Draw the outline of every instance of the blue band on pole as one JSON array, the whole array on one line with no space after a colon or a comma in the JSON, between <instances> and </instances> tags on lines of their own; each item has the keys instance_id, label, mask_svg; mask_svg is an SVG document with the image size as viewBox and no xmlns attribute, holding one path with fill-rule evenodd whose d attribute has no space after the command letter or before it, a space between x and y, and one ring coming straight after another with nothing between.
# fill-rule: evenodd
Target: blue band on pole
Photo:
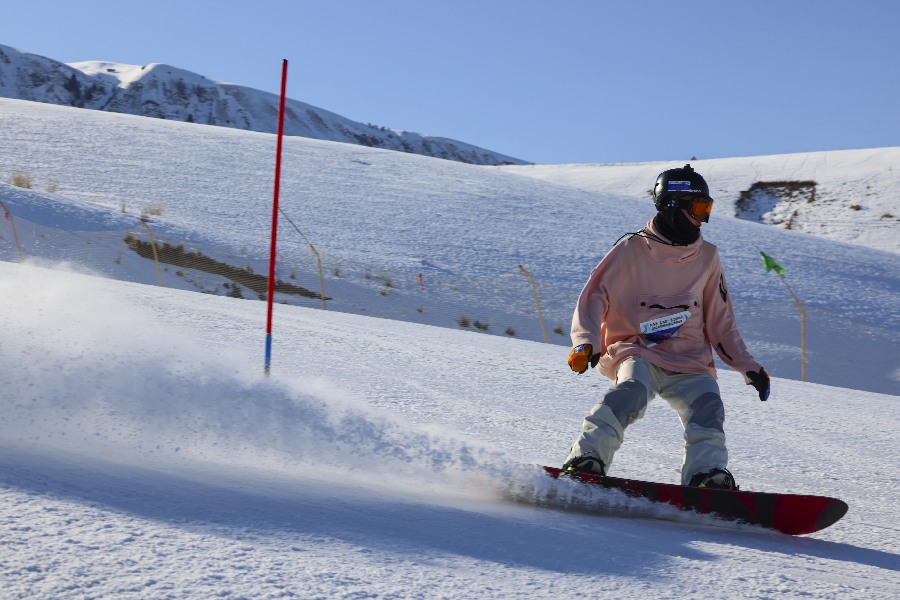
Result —
<instances>
[{"instance_id":1,"label":"blue band on pole","mask_svg":"<svg viewBox=\"0 0 900 600\"><path fill-rule=\"evenodd\" d=\"M272 333L266 334L265 351L265 367L267 373L271 365L272 344Z\"/></svg>"}]
</instances>

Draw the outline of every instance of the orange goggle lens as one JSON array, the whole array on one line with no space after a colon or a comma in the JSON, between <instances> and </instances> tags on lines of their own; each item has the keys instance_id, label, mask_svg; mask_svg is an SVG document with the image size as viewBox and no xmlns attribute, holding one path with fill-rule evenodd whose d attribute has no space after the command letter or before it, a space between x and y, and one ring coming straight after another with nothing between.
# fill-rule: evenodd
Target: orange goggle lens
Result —
<instances>
[{"instance_id":1,"label":"orange goggle lens","mask_svg":"<svg viewBox=\"0 0 900 600\"><path fill-rule=\"evenodd\" d=\"M710 198L704 198L691 198L687 206L688 213L697 219L703 222L708 222L713 205L713 200Z\"/></svg>"}]
</instances>

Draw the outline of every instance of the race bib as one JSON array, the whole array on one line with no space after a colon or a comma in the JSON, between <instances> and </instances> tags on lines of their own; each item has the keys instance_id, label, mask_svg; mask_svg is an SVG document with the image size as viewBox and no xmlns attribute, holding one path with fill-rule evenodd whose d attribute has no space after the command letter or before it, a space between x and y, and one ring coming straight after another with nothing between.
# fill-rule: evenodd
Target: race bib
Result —
<instances>
[{"instance_id":1,"label":"race bib","mask_svg":"<svg viewBox=\"0 0 900 600\"><path fill-rule=\"evenodd\" d=\"M676 335L679 328L690 318L692 313L688 311L681 312L640 323L640 330L647 340L653 344L658 344Z\"/></svg>"}]
</instances>

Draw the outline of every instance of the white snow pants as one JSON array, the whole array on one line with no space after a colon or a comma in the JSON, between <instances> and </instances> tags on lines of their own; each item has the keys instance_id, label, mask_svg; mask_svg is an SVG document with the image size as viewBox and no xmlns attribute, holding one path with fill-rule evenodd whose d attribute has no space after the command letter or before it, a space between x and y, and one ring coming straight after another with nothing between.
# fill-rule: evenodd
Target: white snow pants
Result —
<instances>
[{"instance_id":1,"label":"white snow pants","mask_svg":"<svg viewBox=\"0 0 900 600\"><path fill-rule=\"evenodd\" d=\"M658 395L665 399L678 414L684 429L685 442L682 469L682 483L686 486L694 474L727 466L728 455L725 442L724 425L724 408L716 380L707 373L679 373L661 368L640 358L628 357L617 368L615 384L585 418L582 432L575 442L567 459L589 453L597 455L604 462L608 473L615 453L622 444L626 427L643 416L649 401Z\"/></svg>"}]
</instances>

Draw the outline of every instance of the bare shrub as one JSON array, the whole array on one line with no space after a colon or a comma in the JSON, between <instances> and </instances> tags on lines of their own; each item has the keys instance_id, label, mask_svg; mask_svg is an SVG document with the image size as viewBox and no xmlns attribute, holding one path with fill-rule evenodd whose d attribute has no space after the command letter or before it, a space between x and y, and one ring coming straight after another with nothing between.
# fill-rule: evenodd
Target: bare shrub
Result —
<instances>
[{"instance_id":1,"label":"bare shrub","mask_svg":"<svg viewBox=\"0 0 900 600\"><path fill-rule=\"evenodd\" d=\"M11 182L14 186L27 189L31 189L33 186L33 180L31 175L24 173L18 172L14 172L11 177Z\"/></svg>"},{"instance_id":2,"label":"bare shrub","mask_svg":"<svg viewBox=\"0 0 900 600\"><path fill-rule=\"evenodd\" d=\"M162 216L163 212L163 205L156 203L158 204L154 204L146 206L142 209L142 216Z\"/></svg>"}]
</instances>

